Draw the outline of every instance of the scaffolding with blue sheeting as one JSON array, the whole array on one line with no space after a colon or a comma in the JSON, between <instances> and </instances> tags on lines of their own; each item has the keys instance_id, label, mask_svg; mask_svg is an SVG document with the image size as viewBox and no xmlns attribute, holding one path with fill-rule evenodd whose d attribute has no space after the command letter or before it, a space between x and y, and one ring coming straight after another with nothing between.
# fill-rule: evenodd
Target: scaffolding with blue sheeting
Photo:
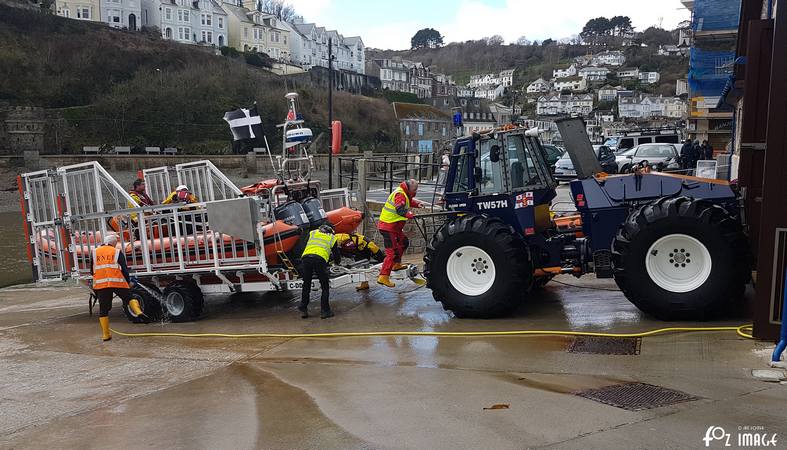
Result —
<instances>
[{"instance_id":1,"label":"scaffolding with blue sheeting","mask_svg":"<svg viewBox=\"0 0 787 450\"><path fill-rule=\"evenodd\" d=\"M695 47L691 49L690 58L690 67L688 75L688 80L691 97L706 96L720 96L733 69L733 64L735 57L735 51L710 51Z\"/></svg>"},{"instance_id":2,"label":"scaffolding with blue sheeting","mask_svg":"<svg viewBox=\"0 0 787 450\"><path fill-rule=\"evenodd\" d=\"M703 32L729 30L736 30L739 24L741 0L695 0L693 9L692 30L696 33Z\"/></svg>"}]
</instances>

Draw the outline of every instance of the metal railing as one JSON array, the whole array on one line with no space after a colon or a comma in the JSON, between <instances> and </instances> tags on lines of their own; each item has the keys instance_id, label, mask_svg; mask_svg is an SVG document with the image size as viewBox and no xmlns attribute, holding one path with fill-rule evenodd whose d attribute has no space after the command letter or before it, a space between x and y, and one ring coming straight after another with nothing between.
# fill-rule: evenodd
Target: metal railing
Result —
<instances>
[{"instance_id":1,"label":"metal railing","mask_svg":"<svg viewBox=\"0 0 787 450\"><path fill-rule=\"evenodd\" d=\"M117 235L120 248L124 250L130 273L135 276L144 276L209 272L216 270L230 271L254 269L264 265L264 253L251 242L238 239L211 229L206 203L196 203L185 207L181 205L166 205L118 210L108 213L96 213L71 216L66 224L71 242L70 251L76 279L92 279L92 249L101 244L104 235L100 228L106 222L109 226L109 232Z\"/></svg>"},{"instance_id":2,"label":"metal railing","mask_svg":"<svg viewBox=\"0 0 787 450\"><path fill-rule=\"evenodd\" d=\"M217 200L186 205L178 204L140 207L120 185L96 162L60 167L55 171L41 171L24 174L20 177L25 217L36 281L60 280L65 278L92 279L92 252L109 233L115 234L126 257L131 275L142 276L244 270L267 271L261 224L255 241L246 241L210 228L209 206L227 197L233 198L241 191L209 163L179 168L180 179L189 180L204 196ZM167 170L156 169L148 172L152 185L163 187L168 179ZM269 211L266 200L256 198L255 202Z\"/></svg>"},{"instance_id":3,"label":"metal railing","mask_svg":"<svg viewBox=\"0 0 787 450\"><path fill-rule=\"evenodd\" d=\"M338 157L339 184L355 192L364 184L369 191L367 198L379 192L391 193L403 180L412 179L419 181L419 192L417 196L420 200L426 201L433 211L440 204L445 185L445 175L448 171L441 171L441 156L430 153L422 154L390 155L377 155L373 158L354 157ZM366 173L362 184L359 175L359 160L364 160Z\"/></svg>"}]
</instances>

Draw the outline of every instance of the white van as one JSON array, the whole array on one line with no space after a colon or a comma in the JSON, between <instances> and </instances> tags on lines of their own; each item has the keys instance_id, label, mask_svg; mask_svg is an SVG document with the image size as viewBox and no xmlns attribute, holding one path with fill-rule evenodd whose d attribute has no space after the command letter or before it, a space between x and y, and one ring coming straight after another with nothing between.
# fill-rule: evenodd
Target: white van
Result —
<instances>
[{"instance_id":1,"label":"white van","mask_svg":"<svg viewBox=\"0 0 787 450\"><path fill-rule=\"evenodd\" d=\"M638 130L629 132L625 132L621 135L608 137L603 144L613 149L616 155L642 144L655 143L659 143L680 144L681 138L677 130L672 129L666 130Z\"/></svg>"}]
</instances>

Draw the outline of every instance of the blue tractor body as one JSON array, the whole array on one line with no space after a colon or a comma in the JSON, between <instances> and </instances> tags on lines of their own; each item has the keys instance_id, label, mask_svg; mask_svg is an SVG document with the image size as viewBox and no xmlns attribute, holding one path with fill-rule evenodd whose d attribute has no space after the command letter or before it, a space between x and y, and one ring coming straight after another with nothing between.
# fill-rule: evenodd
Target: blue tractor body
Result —
<instances>
[{"instance_id":1,"label":"blue tractor body","mask_svg":"<svg viewBox=\"0 0 787 450\"><path fill-rule=\"evenodd\" d=\"M436 234L427 248L425 274L437 300L460 316L487 317L501 315L516 303L499 299L519 295L544 284L557 274L568 273L578 276L592 272L603 279L614 277L631 301L648 312L663 317L689 317L715 309L720 303L709 298L720 290L709 287L714 278L727 276L735 279L734 291L749 278L744 272L708 274L714 258L731 260L745 258L741 241L739 205L736 193L727 182L661 173L641 173L622 175L599 174L570 182L571 195L580 218L567 227L558 226L550 209L558 184L552 176L537 134L520 128L458 138L454 146L444 194L445 208L461 214L447 222ZM645 284L658 296L637 292L636 286ZM702 281L693 296L683 288L696 284ZM705 236L716 231L724 235L708 242ZM671 296L685 297L684 303L664 299ZM733 248L730 252L720 247L726 242ZM686 257L690 249L702 256Z\"/></svg>"}]
</instances>

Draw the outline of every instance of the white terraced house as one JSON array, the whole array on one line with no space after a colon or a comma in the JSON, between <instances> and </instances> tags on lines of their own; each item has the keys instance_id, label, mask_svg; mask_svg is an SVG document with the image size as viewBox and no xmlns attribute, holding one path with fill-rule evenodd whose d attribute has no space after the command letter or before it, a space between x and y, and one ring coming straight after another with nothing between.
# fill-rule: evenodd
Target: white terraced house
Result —
<instances>
[{"instance_id":1,"label":"white terraced house","mask_svg":"<svg viewBox=\"0 0 787 450\"><path fill-rule=\"evenodd\" d=\"M100 6L101 16L100 21L104 22L115 28L125 28L131 30L137 30L142 26L141 13L141 5L140 0L100 0Z\"/></svg>"},{"instance_id":2,"label":"white terraced house","mask_svg":"<svg viewBox=\"0 0 787 450\"><path fill-rule=\"evenodd\" d=\"M100 4L99 0L56 0L55 5L56 14L62 17L88 21L101 21L101 15Z\"/></svg>"},{"instance_id":3,"label":"white terraced house","mask_svg":"<svg viewBox=\"0 0 787 450\"><path fill-rule=\"evenodd\" d=\"M536 113L540 116L565 114L584 115L588 115L593 109L594 103L594 99L591 94L571 95L564 95L552 94L554 95L542 96L538 98L536 106Z\"/></svg>"},{"instance_id":4,"label":"white terraced house","mask_svg":"<svg viewBox=\"0 0 787 450\"><path fill-rule=\"evenodd\" d=\"M578 76L584 78L588 81L602 81L607 79L607 75L611 72L607 67L590 66L589 66L578 69Z\"/></svg>"},{"instance_id":5,"label":"white terraced house","mask_svg":"<svg viewBox=\"0 0 787 450\"><path fill-rule=\"evenodd\" d=\"M571 64L569 65L562 65L558 66L553 69L553 78L557 79L562 78L572 77L577 75L577 68L575 64Z\"/></svg>"},{"instance_id":6,"label":"white terraced house","mask_svg":"<svg viewBox=\"0 0 787 450\"><path fill-rule=\"evenodd\" d=\"M626 60L625 55L624 57L623 52L615 50L616 51L607 51L593 55L591 62L594 65L603 65L620 66L624 64Z\"/></svg>"},{"instance_id":7,"label":"white terraced house","mask_svg":"<svg viewBox=\"0 0 787 450\"><path fill-rule=\"evenodd\" d=\"M221 5L213 0L201 0L197 1L183 0L142 0L142 6L143 24L150 27L155 26L160 30L164 39L172 40L183 43L222 46L228 45L228 28L227 13L222 9Z\"/></svg>"},{"instance_id":8,"label":"white terraced house","mask_svg":"<svg viewBox=\"0 0 787 450\"><path fill-rule=\"evenodd\" d=\"M365 47L361 38L357 36L345 37L334 30L327 30L312 23L303 23L297 19L294 23L285 25L291 32L292 39L290 45L293 62L307 70L315 66L328 67L328 40L332 39L334 62L332 66L336 69L365 74Z\"/></svg>"},{"instance_id":9,"label":"white terraced house","mask_svg":"<svg viewBox=\"0 0 787 450\"><path fill-rule=\"evenodd\" d=\"M549 92L551 88L551 84L542 78L539 78L528 86L526 92L529 94L540 93L544 93Z\"/></svg>"}]
</instances>

